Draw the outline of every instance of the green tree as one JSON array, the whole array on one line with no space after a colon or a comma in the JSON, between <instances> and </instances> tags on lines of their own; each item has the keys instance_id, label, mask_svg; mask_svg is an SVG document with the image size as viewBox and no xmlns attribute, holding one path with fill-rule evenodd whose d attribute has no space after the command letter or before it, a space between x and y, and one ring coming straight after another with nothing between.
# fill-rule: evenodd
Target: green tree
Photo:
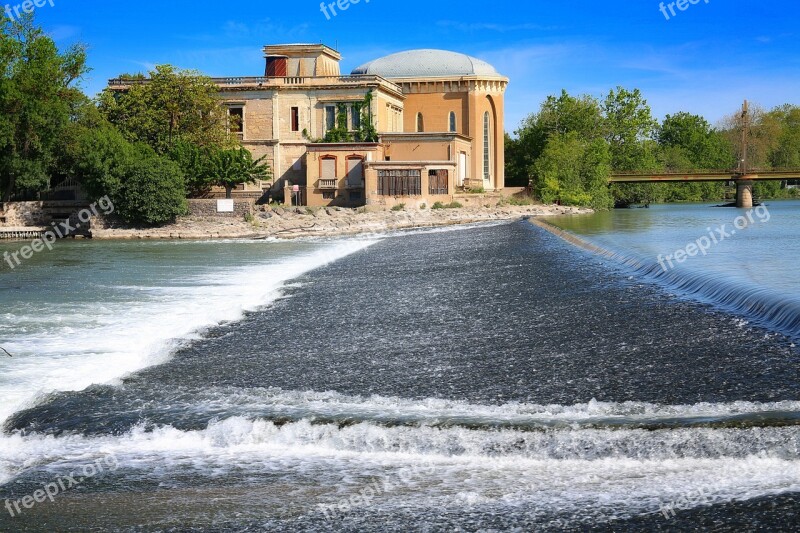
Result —
<instances>
[{"instance_id":1,"label":"green tree","mask_svg":"<svg viewBox=\"0 0 800 533\"><path fill-rule=\"evenodd\" d=\"M653 117L650 108L639 89L631 91L619 86L616 90L611 90L603 104L603 112L606 126L605 134L610 146L613 170L618 172L643 171L653 171L659 168L656 145L653 141L658 123Z\"/></svg>"},{"instance_id":2,"label":"green tree","mask_svg":"<svg viewBox=\"0 0 800 533\"><path fill-rule=\"evenodd\" d=\"M584 140L575 132L565 134L558 134L550 138L544 151L534 164L534 169L536 176L535 194L545 203L556 203L564 205L585 205L600 209L606 209L613 206L613 200L608 189L608 179L611 173L609 147L602 139Z\"/></svg>"},{"instance_id":3,"label":"green tree","mask_svg":"<svg viewBox=\"0 0 800 533\"><path fill-rule=\"evenodd\" d=\"M679 169L674 166L668 166L668 170L730 170L736 166L736 158L734 150L728 139L711 127L709 123L701 116L681 112L674 115L667 115L657 132L657 140L667 156L672 156L672 161L666 160L673 165L678 161L689 165ZM685 160L675 159L676 154L681 154Z\"/></svg>"},{"instance_id":4,"label":"green tree","mask_svg":"<svg viewBox=\"0 0 800 533\"><path fill-rule=\"evenodd\" d=\"M617 172L647 172L661 170L658 155L658 144L653 140L658 123L653 117L651 109L638 88L632 91L619 87L609 93L602 105L606 128L606 138L610 147L612 168ZM654 184L644 183L640 184L615 184L611 189L618 206L627 206L633 204L651 204L659 199L658 187Z\"/></svg>"},{"instance_id":5,"label":"green tree","mask_svg":"<svg viewBox=\"0 0 800 533\"><path fill-rule=\"evenodd\" d=\"M99 98L99 107L110 122L119 128L130 142L145 142L160 154L169 153L179 141L192 143L201 146L222 146L231 142L227 133L227 112L218 96L218 89L211 79L195 71L181 70L169 65L159 65L149 76L147 80L129 76L132 81L125 90L106 88Z\"/></svg>"},{"instance_id":6,"label":"green tree","mask_svg":"<svg viewBox=\"0 0 800 533\"><path fill-rule=\"evenodd\" d=\"M57 155L55 150L63 132L69 123L73 106L83 98L76 84L87 71L85 51L82 46L74 46L62 54L52 39L36 26L32 15L12 21L0 13L0 184L3 200L7 201L17 194L33 196L49 187L51 170Z\"/></svg>"},{"instance_id":7,"label":"green tree","mask_svg":"<svg viewBox=\"0 0 800 533\"><path fill-rule=\"evenodd\" d=\"M665 169L672 172L681 171L728 170L736 167L736 157L734 148L723 134L716 130L701 116L681 112L674 115L667 115L657 132L657 137L661 152L661 156ZM681 201L715 201L724 198L725 186L721 183L692 183L665 184L659 187L662 194L659 200L668 202Z\"/></svg>"},{"instance_id":8,"label":"green tree","mask_svg":"<svg viewBox=\"0 0 800 533\"><path fill-rule=\"evenodd\" d=\"M599 102L590 96L573 97L563 90L559 96L549 96L542 104L539 111L527 117L516 132L516 139L506 136L506 170L507 182L522 186L530 184L537 188L536 175L534 168L536 161L542 156L551 137L575 133L584 140L591 141L602 137L604 125Z\"/></svg>"},{"instance_id":9,"label":"green tree","mask_svg":"<svg viewBox=\"0 0 800 533\"><path fill-rule=\"evenodd\" d=\"M769 114L780 123L781 128L776 145L770 155L770 161L773 167L777 169L800 169L800 107L786 104L773 110Z\"/></svg>"},{"instance_id":10,"label":"green tree","mask_svg":"<svg viewBox=\"0 0 800 533\"><path fill-rule=\"evenodd\" d=\"M225 187L227 198L231 198L233 189L240 184L269 180L272 176L269 165L263 162L267 156L254 160L251 153L244 148L219 150L212 156L210 180L215 184Z\"/></svg>"},{"instance_id":11,"label":"green tree","mask_svg":"<svg viewBox=\"0 0 800 533\"><path fill-rule=\"evenodd\" d=\"M112 196L117 213L126 223L156 226L172 222L179 216L187 214L187 203L185 198L184 177L177 163L156 154L148 147L143 147L135 164L127 166L124 179L116 195Z\"/></svg>"},{"instance_id":12,"label":"green tree","mask_svg":"<svg viewBox=\"0 0 800 533\"><path fill-rule=\"evenodd\" d=\"M208 194L213 184L214 159L217 149L209 147L200 146L190 142L180 141L175 144L168 156L179 165L185 177L186 185L186 192L189 197L202 197Z\"/></svg>"}]
</instances>

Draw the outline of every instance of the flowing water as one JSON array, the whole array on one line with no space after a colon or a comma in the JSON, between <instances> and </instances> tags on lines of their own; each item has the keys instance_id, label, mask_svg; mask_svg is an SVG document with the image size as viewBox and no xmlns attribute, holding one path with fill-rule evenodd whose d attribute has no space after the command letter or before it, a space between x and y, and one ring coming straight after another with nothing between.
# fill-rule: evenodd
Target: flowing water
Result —
<instances>
[{"instance_id":1,"label":"flowing water","mask_svg":"<svg viewBox=\"0 0 800 533\"><path fill-rule=\"evenodd\" d=\"M0 344L15 356L0 360L0 418L6 421L0 452L0 530L238 531L669 530L703 527L720 530L790 530L800 511L800 388L792 313L798 294L796 204L770 206L771 217L668 272L656 271L658 254L670 254L706 233L706 228L731 221L740 212L700 206L672 207L554 220L607 252L588 252L526 222L343 239L298 242L65 242L13 271L0 270ZM49 485L57 495L26 508L24 498ZM749 306L725 297L730 287L753 291Z\"/></svg>"}]
</instances>

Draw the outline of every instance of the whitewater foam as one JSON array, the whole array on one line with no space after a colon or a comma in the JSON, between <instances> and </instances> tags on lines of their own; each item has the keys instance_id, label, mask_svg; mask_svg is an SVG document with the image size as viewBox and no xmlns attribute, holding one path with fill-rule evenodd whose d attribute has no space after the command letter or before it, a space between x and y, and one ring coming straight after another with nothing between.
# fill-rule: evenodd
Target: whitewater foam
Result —
<instances>
[{"instance_id":1,"label":"whitewater foam","mask_svg":"<svg viewBox=\"0 0 800 533\"><path fill-rule=\"evenodd\" d=\"M122 283L112 286L97 284L90 287L98 293L87 301L76 301L54 304L47 302L27 303L4 314L3 344L16 355L14 359L0 361L0 395L4 400L0 410L0 423L19 410L34 405L50 392L82 390L93 384L112 383L130 373L165 361L182 343L198 337L204 329L222 323L241 319L244 313L268 304L280 297L287 282L324 265L366 248L378 241L374 240L345 240L318 246L310 251L293 253L275 260L264 259L243 266L227 267L221 264L182 276L179 267L165 285L147 287ZM165 248L167 243L155 243Z\"/></svg>"}]
</instances>

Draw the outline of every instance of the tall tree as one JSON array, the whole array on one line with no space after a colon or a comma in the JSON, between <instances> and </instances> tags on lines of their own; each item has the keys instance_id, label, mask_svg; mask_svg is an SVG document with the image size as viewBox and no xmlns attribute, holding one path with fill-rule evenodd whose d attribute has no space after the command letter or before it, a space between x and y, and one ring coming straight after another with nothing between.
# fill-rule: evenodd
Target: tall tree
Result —
<instances>
[{"instance_id":1,"label":"tall tree","mask_svg":"<svg viewBox=\"0 0 800 533\"><path fill-rule=\"evenodd\" d=\"M169 153L178 142L188 142L201 146L221 146L230 142L227 132L228 122L227 111L218 96L218 89L211 79L195 71L181 70L169 65L159 65L145 80L140 76L129 76L124 80L129 84L125 90L106 88L99 98L99 107L108 120L119 128L128 140L134 142L143 142L149 145L159 154Z\"/></svg>"},{"instance_id":2,"label":"tall tree","mask_svg":"<svg viewBox=\"0 0 800 533\"><path fill-rule=\"evenodd\" d=\"M735 167L735 152L729 141L719 132L712 128L702 116L681 112L674 115L667 115L657 133L657 140L662 149L672 149L673 155L677 153L683 154L689 166L682 168L669 168L669 170L728 170Z\"/></svg>"},{"instance_id":3,"label":"tall tree","mask_svg":"<svg viewBox=\"0 0 800 533\"><path fill-rule=\"evenodd\" d=\"M661 166L658 160L658 148L654 138L658 122L653 118L651 109L638 88L631 91L621 87L611 91L604 101L603 106L606 128L606 136L611 154L612 168L616 171L657 171ZM658 188L655 184L646 183L642 184L616 184L611 188L618 206L625 206L638 203L649 204L659 200Z\"/></svg>"},{"instance_id":4,"label":"tall tree","mask_svg":"<svg viewBox=\"0 0 800 533\"><path fill-rule=\"evenodd\" d=\"M781 124L781 130L778 136L777 144L773 149L770 155L770 161L773 167L779 169L800 169L800 107L787 104L774 109L769 114Z\"/></svg>"},{"instance_id":5,"label":"tall tree","mask_svg":"<svg viewBox=\"0 0 800 533\"><path fill-rule=\"evenodd\" d=\"M52 39L36 26L32 14L13 21L0 14L0 182L3 200L7 201L17 194L33 195L49 187L51 167L56 157L55 149L64 130L69 123L74 106L84 98L75 85L87 71L84 47L77 45L62 54Z\"/></svg>"},{"instance_id":6,"label":"tall tree","mask_svg":"<svg viewBox=\"0 0 800 533\"><path fill-rule=\"evenodd\" d=\"M650 108L639 89L631 91L619 86L616 90L611 90L603 104L603 110L606 128L605 134L610 146L612 158L612 166L615 171L646 171L655 170L659 167L656 155L657 151L653 141L658 123L653 117Z\"/></svg>"},{"instance_id":7,"label":"tall tree","mask_svg":"<svg viewBox=\"0 0 800 533\"><path fill-rule=\"evenodd\" d=\"M506 152L507 178L519 185L526 185L532 181L536 184L535 163L545 150L550 139L557 136L575 133L582 139L589 141L602 137L604 125L599 102L590 96L575 97L563 90L559 96L549 96L542 104L539 111L527 117L516 132L516 139L510 139Z\"/></svg>"},{"instance_id":8,"label":"tall tree","mask_svg":"<svg viewBox=\"0 0 800 533\"><path fill-rule=\"evenodd\" d=\"M609 147L601 138L593 141L584 140L575 131L567 134L559 134L551 137L544 151L534 164L537 177L535 188L537 195L543 202L567 205L585 205L602 209L611 208L614 203L609 191L608 179L611 172Z\"/></svg>"}]
</instances>

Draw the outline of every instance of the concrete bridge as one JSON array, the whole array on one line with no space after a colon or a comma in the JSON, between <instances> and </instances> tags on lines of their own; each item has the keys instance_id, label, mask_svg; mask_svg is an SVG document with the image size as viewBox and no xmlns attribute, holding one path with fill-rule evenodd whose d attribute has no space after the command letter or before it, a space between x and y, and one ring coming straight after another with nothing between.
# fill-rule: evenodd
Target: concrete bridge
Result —
<instances>
[{"instance_id":1,"label":"concrete bridge","mask_svg":"<svg viewBox=\"0 0 800 533\"><path fill-rule=\"evenodd\" d=\"M667 182L733 182L737 188L737 196L736 201L737 207L749 208L753 206L753 184L757 181L769 181L800 180L800 170L783 170L755 171L751 170L747 172L735 171L715 171L688 173L619 173L611 175L610 183L644 183Z\"/></svg>"}]
</instances>

